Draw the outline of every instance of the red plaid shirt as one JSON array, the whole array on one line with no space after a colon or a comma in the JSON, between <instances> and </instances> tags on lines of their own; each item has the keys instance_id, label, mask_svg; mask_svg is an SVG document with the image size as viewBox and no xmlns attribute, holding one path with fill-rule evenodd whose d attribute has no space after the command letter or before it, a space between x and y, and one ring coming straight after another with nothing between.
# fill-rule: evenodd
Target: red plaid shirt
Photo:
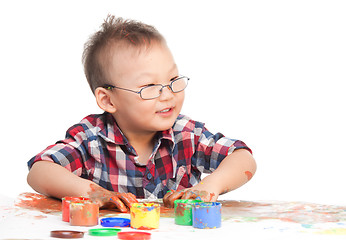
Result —
<instances>
[{"instance_id":1,"label":"red plaid shirt","mask_svg":"<svg viewBox=\"0 0 346 240\"><path fill-rule=\"evenodd\" d=\"M250 150L242 141L226 138L220 133L212 134L205 128L203 123L194 121L183 115L179 116L171 129L157 133L155 140L155 146L149 162L145 165L139 165L137 153L127 140L118 127L112 115L108 113L96 115L89 115L80 122L69 129L66 134L66 138L49 147L31 159L28 163L29 169L35 161L43 160L52 161L59 164L80 177L88 179L109 190L119 192L131 192L139 198L145 198L149 199L162 198L169 189L177 190L191 187L199 182L202 172L207 173L213 172L224 158L235 150L243 148Z\"/></svg>"}]
</instances>

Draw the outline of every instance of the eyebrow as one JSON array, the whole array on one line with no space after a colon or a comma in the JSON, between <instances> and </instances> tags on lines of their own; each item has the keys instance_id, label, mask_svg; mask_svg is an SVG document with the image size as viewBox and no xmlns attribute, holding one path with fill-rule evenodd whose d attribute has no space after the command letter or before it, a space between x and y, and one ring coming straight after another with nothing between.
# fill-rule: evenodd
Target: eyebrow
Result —
<instances>
[{"instance_id":1,"label":"eyebrow","mask_svg":"<svg viewBox=\"0 0 346 240\"><path fill-rule=\"evenodd\" d=\"M139 79L145 76L154 77L152 76L156 75L149 72L145 72L141 74L136 77L136 79ZM169 69L168 73L170 73L176 70L178 70L177 65L174 63L172 67ZM176 77L175 75L173 78Z\"/></svg>"}]
</instances>

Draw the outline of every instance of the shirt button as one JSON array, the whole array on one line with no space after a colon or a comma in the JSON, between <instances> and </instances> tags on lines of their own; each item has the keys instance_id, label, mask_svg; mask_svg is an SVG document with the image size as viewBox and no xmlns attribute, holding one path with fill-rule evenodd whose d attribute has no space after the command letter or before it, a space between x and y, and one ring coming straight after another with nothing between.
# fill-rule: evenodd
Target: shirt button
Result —
<instances>
[{"instance_id":1,"label":"shirt button","mask_svg":"<svg viewBox=\"0 0 346 240\"><path fill-rule=\"evenodd\" d=\"M147 174L147 179L149 180L153 178L151 177L153 177L151 173L150 172Z\"/></svg>"}]
</instances>

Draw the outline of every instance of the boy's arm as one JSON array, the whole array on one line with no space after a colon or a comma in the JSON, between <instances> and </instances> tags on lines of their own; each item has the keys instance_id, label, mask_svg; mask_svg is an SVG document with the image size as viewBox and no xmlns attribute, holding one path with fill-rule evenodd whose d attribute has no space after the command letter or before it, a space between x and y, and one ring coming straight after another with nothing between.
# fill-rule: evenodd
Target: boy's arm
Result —
<instances>
[{"instance_id":1,"label":"boy's arm","mask_svg":"<svg viewBox=\"0 0 346 240\"><path fill-rule=\"evenodd\" d=\"M172 191L168 193L164 196L164 202L165 206L169 207L173 206L175 200L180 198L185 199L200 197L205 201L216 201L219 195L236 189L238 188L250 180L256 171L256 164L254 159L251 153L247 150L243 149L235 150L235 151L229 155L223 160L215 171L206 177L199 183L191 188L180 191Z\"/></svg>"},{"instance_id":2,"label":"boy's arm","mask_svg":"<svg viewBox=\"0 0 346 240\"><path fill-rule=\"evenodd\" d=\"M130 193L120 193L108 191L91 181L77 176L58 164L47 161L39 161L34 163L29 172L27 179L29 185L38 192L51 197L62 198L68 196L81 196L88 197L92 200L98 203L100 207L117 207L122 212L127 212L126 206L130 207L132 203L137 202L137 201L134 195Z\"/></svg>"}]
</instances>

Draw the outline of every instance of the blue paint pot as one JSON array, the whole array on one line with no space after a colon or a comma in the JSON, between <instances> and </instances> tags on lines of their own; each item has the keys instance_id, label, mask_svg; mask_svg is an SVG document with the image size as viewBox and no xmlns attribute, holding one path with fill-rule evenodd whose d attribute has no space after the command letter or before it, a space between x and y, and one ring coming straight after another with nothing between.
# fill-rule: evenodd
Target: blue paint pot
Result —
<instances>
[{"instance_id":1,"label":"blue paint pot","mask_svg":"<svg viewBox=\"0 0 346 240\"><path fill-rule=\"evenodd\" d=\"M193 223L193 227L196 228L204 229L217 228L221 227L221 203L217 202L202 202L198 203L194 203L193 206L192 213Z\"/></svg>"}]
</instances>

